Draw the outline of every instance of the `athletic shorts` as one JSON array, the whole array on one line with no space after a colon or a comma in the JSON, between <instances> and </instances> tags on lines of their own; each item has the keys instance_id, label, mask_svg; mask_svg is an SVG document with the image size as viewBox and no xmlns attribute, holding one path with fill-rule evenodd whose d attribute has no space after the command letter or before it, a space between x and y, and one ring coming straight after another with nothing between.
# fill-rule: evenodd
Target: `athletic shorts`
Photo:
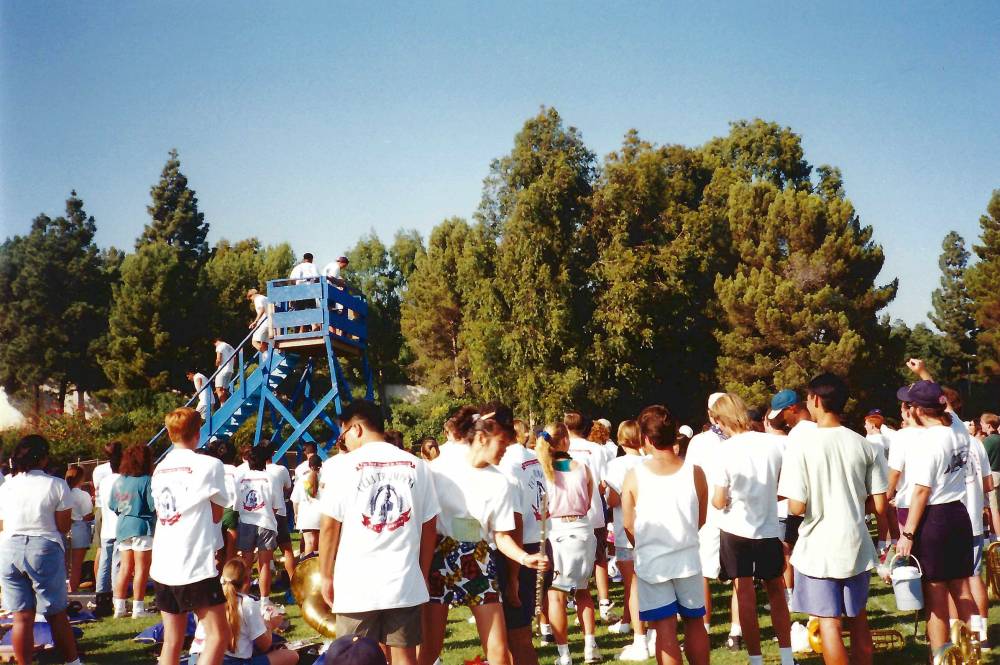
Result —
<instances>
[{"instance_id":1,"label":"athletic shorts","mask_svg":"<svg viewBox=\"0 0 1000 665\"><path fill-rule=\"evenodd\" d=\"M856 617L865 609L868 597L871 575L870 571L864 571L852 577L844 579L811 577L802 573L797 568L794 572L794 588L790 606L792 611L824 618Z\"/></svg>"},{"instance_id":2,"label":"athletic shorts","mask_svg":"<svg viewBox=\"0 0 1000 665\"><path fill-rule=\"evenodd\" d=\"M237 549L242 552L253 552L254 550L273 551L278 545L276 531L253 524L240 523L238 527L237 536Z\"/></svg>"},{"instance_id":3,"label":"athletic shorts","mask_svg":"<svg viewBox=\"0 0 1000 665\"><path fill-rule=\"evenodd\" d=\"M608 531L607 527L595 529L596 548L595 551L595 563L606 566L608 562L607 545Z\"/></svg>"},{"instance_id":4,"label":"athletic shorts","mask_svg":"<svg viewBox=\"0 0 1000 665\"><path fill-rule=\"evenodd\" d=\"M288 524L288 519L287 515L276 515L277 529L277 534L276 536L278 545L291 545L291 537Z\"/></svg>"},{"instance_id":5,"label":"athletic shorts","mask_svg":"<svg viewBox=\"0 0 1000 665\"><path fill-rule=\"evenodd\" d=\"M180 614L193 611L197 609L216 606L225 603L225 597L218 577L213 577L184 585L174 586L161 584L154 580L154 591L156 603L160 611L170 614Z\"/></svg>"},{"instance_id":6,"label":"athletic shorts","mask_svg":"<svg viewBox=\"0 0 1000 665\"><path fill-rule=\"evenodd\" d=\"M508 559L500 552L492 550L495 560L497 571L498 587L501 593L506 627L510 629L524 628L531 625L534 615L536 603L536 588L538 576L538 571L524 566L519 566L518 591L518 605L513 604L507 593L509 578ZM523 544L523 549L530 554L537 554L541 546L537 543ZM546 574L542 579L543 590L551 584L551 574ZM551 547L547 545L547 555L551 558Z\"/></svg>"},{"instance_id":7,"label":"athletic shorts","mask_svg":"<svg viewBox=\"0 0 1000 665\"><path fill-rule=\"evenodd\" d=\"M981 574L982 570L983 559L985 540L983 535L973 536L973 575L978 576Z\"/></svg>"},{"instance_id":8,"label":"athletic shorts","mask_svg":"<svg viewBox=\"0 0 1000 665\"><path fill-rule=\"evenodd\" d=\"M670 618L679 614L684 619L691 619L705 616L706 612L705 605L704 584L702 575L696 574L691 576L658 582L650 582L637 575L635 579L637 583L636 589L639 595L639 620L650 622Z\"/></svg>"},{"instance_id":9,"label":"athletic shorts","mask_svg":"<svg viewBox=\"0 0 1000 665\"><path fill-rule=\"evenodd\" d=\"M793 549L798 539L799 529L804 519L804 516L792 515L779 519L782 527L782 535L781 540L791 548Z\"/></svg>"},{"instance_id":10,"label":"athletic shorts","mask_svg":"<svg viewBox=\"0 0 1000 665\"><path fill-rule=\"evenodd\" d=\"M720 570L719 579L732 580L741 577L752 577L762 580L770 580L781 576L785 563L781 541L777 538L753 539L743 537L720 530Z\"/></svg>"},{"instance_id":11,"label":"athletic shorts","mask_svg":"<svg viewBox=\"0 0 1000 665\"><path fill-rule=\"evenodd\" d=\"M152 551L152 546L153 536L148 535L127 538L118 542L117 546L120 551Z\"/></svg>"},{"instance_id":12,"label":"athletic shorts","mask_svg":"<svg viewBox=\"0 0 1000 665\"><path fill-rule=\"evenodd\" d=\"M352 634L361 637L367 637L391 647L404 648L415 647L421 645L422 627L422 605L409 607L353 613L338 613L336 617L336 635L341 636Z\"/></svg>"},{"instance_id":13,"label":"athletic shorts","mask_svg":"<svg viewBox=\"0 0 1000 665\"><path fill-rule=\"evenodd\" d=\"M238 530L239 524L239 516L238 512L230 508L225 508L223 514L220 524L223 530Z\"/></svg>"},{"instance_id":14,"label":"athletic shorts","mask_svg":"<svg viewBox=\"0 0 1000 665\"><path fill-rule=\"evenodd\" d=\"M585 518L570 522L564 522L554 517L549 539L552 551L552 565L553 575L552 588L568 593L575 590L588 588L590 578L594 571L596 551L596 538L594 530Z\"/></svg>"},{"instance_id":15,"label":"athletic shorts","mask_svg":"<svg viewBox=\"0 0 1000 665\"><path fill-rule=\"evenodd\" d=\"M718 579L720 574L720 530L716 527L705 524L699 531L699 554L701 562L702 572L703 577L711 579Z\"/></svg>"},{"instance_id":16,"label":"athletic shorts","mask_svg":"<svg viewBox=\"0 0 1000 665\"><path fill-rule=\"evenodd\" d=\"M485 541L472 542L458 541L448 537L438 536L429 576L429 603L473 607L481 605L500 602L500 598L496 566L488 545Z\"/></svg>"},{"instance_id":17,"label":"athletic shorts","mask_svg":"<svg viewBox=\"0 0 1000 665\"><path fill-rule=\"evenodd\" d=\"M923 579L927 581L943 581L971 577L973 573L974 560L972 528L966 508L961 502L955 501L950 503L930 505L926 507L919 525L914 535L912 554L920 562L923 572Z\"/></svg>"},{"instance_id":18,"label":"athletic shorts","mask_svg":"<svg viewBox=\"0 0 1000 665\"><path fill-rule=\"evenodd\" d=\"M214 384L216 388L228 388L229 383L233 380L234 373L231 371L220 372L215 378Z\"/></svg>"},{"instance_id":19,"label":"athletic shorts","mask_svg":"<svg viewBox=\"0 0 1000 665\"><path fill-rule=\"evenodd\" d=\"M634 562L634 548L616 546L616 560L619 562Z\"/></svg>"}]
</instances>

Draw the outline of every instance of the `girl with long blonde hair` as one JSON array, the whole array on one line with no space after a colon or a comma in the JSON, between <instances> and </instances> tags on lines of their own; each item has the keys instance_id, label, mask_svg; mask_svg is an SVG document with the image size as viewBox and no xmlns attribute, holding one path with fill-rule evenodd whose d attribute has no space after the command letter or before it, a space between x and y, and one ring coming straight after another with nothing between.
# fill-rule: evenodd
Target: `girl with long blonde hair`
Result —
<instances>
[{"instance_id":1,"label":"girl with long blonde hair","mask_svg":"<svg viewBox=\"0 0 1000 665\"><path fill-rule=\"evenodd\" d=\"M222 665L296 665L299 659L297 652L289 649L279 649L268 652L272 645L273 632L282 621L280 613L265 619L262 615L259 602L245 594L250 582L250 568L242 559L232 558L224 565L221 577L222 587L225 599L225 612L230 631L230 640L226 647ZM199 621L190 650L188 665L196 665L204 642L205 634L203 626ZM264 653L257 656L253 655L255 648Z\"/></svg>"}]
</instances>

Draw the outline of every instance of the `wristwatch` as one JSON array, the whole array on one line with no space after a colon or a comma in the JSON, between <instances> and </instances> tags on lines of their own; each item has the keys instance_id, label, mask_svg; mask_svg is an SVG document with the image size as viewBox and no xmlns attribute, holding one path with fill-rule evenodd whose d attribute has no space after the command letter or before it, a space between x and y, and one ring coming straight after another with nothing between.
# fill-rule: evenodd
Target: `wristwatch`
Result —
<instances>
[{"instance_id":1,"label":"wristwatch","mask_svg":"<svg viewBox=\"0 0 1000 665\"><path fill-rule=\"evenodd\" d=\"M901 531L900 535L912 541L914 540L914 534L910 532Z\"/></svg>"}]
</instances>

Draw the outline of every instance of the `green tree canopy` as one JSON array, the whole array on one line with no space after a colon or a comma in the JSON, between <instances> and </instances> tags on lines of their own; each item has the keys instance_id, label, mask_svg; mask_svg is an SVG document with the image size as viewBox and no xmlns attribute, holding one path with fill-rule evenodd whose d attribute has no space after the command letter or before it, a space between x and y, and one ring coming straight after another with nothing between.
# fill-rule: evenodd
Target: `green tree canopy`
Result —
<instances>
[{"instance_id":1,"label":"green tree canopy","mask_svg":"<svg viewBox=\"0 0 1000 665\"><path fill-rule=\"evenodd\" d=\"M966 250L964 238L955 231L950 231L942 241L942 252L938 262L941 272L940 287L932 293L933 311L929 313L930 319L942 334L940 356L941 366L935 378L945 383L954 384L965 382L971 373L975 352L975 327L974 304L965 283L965 278L970 253Z\"/></svg>"},{"instance_id":2,"label":"green tree canopy","mask_svg":"<svg viewBox=\"0 0 1000 665\"><path fill-rule=\"evenodd\" d=\"M1000 287L1000 204L1000 188L993 191L985 214L980 217L980 244L974 245L974 249L979 261L968 270L967 279L969 292L974 301L974 314L978 329L977 358L978 373L981 379L995 380L1000 373Z\"/></svg>"}]
</instances>

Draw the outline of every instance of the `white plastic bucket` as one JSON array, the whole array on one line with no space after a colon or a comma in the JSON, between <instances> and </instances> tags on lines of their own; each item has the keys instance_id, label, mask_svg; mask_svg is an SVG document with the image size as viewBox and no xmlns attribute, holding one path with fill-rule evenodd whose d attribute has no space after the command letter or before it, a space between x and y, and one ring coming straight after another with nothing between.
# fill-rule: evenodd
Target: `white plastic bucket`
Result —
<instances>
[{"instance_id":1,"label":"white plastic bucket","mask_svg":"<svg viewBox=\"0 0 1000 665\"><path fill-rule=\"evenodd\" d=\"M910 557L917 565L897 565L897 561L902 561L903 557L895 555L889 565L890 577L894 593L897 610L902 611L921 610L924 606L924 602L921 583L922 569L916 557Z\"/></svg>"}]
</instances>

